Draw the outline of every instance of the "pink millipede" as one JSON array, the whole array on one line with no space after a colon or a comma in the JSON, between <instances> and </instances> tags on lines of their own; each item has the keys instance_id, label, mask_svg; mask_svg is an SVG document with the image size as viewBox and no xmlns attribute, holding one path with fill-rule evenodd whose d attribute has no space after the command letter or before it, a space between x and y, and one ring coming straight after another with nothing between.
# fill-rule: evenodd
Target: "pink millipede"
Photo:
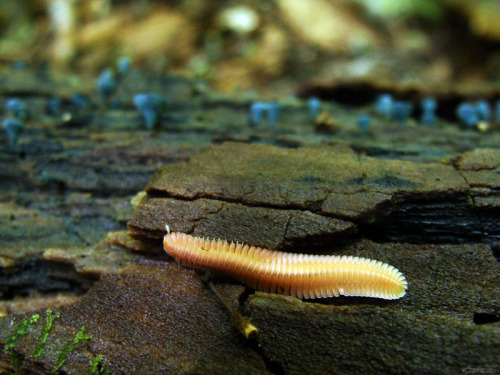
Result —
<instances>
[{"instance_id":1,"label":"pink millipede","mask_svg":"<svg viewBox=\"0 0 500 375\"><path fill-rule=\"evenodd\" d=\"M181 264L195 269L208 270L227 275L244 283L256 290L293 296L303 299L333 297L338 295L374 297L386 299L398 299L406 294L407 282L403 274L394 267L382 262L365 258L348 256L307 255L268 250L258 247L218 240L211 240L180 233L170 233L167 225L167 233L164 237L164 250Z\"/></svg>"}]
</instances>

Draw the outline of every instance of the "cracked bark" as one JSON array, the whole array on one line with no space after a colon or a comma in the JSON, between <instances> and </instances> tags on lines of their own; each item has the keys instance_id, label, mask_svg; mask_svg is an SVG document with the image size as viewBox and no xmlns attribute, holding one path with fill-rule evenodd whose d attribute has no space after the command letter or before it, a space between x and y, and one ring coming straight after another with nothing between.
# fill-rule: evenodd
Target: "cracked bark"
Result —
<instances>
[{"instance_id":1,"label":"cracked bark","mask_svg":"<svg viewBox=\"0 0 500 375\"><path fill-rule=\"evenodd\" d=\"M302 108L285 108L293 112L277 130L247 127L248 103L223 102L193 95L190 81L152 79L126 82L116 96L125 104L112 112L94 105L78 114L68 99L75 86L43 81L35 75L21 79L16 75L2 77L1 96L21 95L33 109L33 116L14 153L6 147L0 149L0 193L9 201L0 203L0 248L1 286L5 297L0 312L42 312L48 305L63 313L61 320L55 322L47 355L35 364L29 357L40 327L36 327L16 348L24 358L24 369L49 373L57 355L57 343L71 340L84 323L98 339L70 357L65 371L85 374L91 353L102 354L114 370L137 374L145 362L151 373L213 372L288 373L319 371L378 373L460 372L460 367L497 367L498 332L499 269L488 244L498 243L499 151L484 149L460 154L464 149L498 145L498 131L468 142L468 133L443 123L443 128L396 127L380 122L376 138L360 136L348 126L355 123L355 113L346 112L345 127L334 137L314 133ZM216 279L215 284L227 302L244 313L261 332L252 344L240 338L220 301L201 284L197 273L171 264L162 249L161 240L166 222L175 230L292 251L365 256L385 261L401 269L411 284L407 296L395 302L346 297L313 302L253 293L234 281ZM154 133L143 130L130 96L141 89L168 96L175 104ZM46 114L45 107L50 96L61 95L64 107L74 118L69 124ZM145 186L159 165L163 165L147 187L148 195L131 216L130 197ZM204 111L218 121L191 123L192 111ZM1 344L12 329L10 315L0 321ZM232 121L218 120L218 110L222 105ZM435 153L434 135L447 142ZM408 134L419 141L418 148L408 147ZM92 94L91 83L85 82L78 89ZM208 148L224 139L239 139L240 143L226 143ZM80 295L59 295L69 287ZM258 141L292 148L272 147ZM353 148L332 144L344 142ZM0 142L8 143L1 132Z\"/></svg>"}]
</instances>

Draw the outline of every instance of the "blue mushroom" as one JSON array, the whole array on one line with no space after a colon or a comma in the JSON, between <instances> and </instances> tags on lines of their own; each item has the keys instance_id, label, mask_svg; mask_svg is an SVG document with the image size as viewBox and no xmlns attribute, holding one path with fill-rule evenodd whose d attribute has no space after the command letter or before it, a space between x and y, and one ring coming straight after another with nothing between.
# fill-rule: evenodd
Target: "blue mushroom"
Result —
<instances>
[{"instance_id":1,"label":"blue mushroom","mask_svg":"<svg viewBox=\"0 0 500 375\"><path fill-rule=\"evenodd\" d=\"M20 120L16 118L10 118L3 120L2 124L5 131L12 145L16 145L20 136L24 130L24 123Z\"/></svg>"},{"instance_id":2,"label":"blue mushroom","mask_svg":"<svg viewBox=\"0 0 500 375\"><path fill-rule=\"evenodd\" d=\"M477 110L476 106L470 103L465 102L460 104L457 108L456 113L459 120L465 125L469 127L474 127L480 120Z\"/></svg>"},{"instance_id":3,"label":"blue mushroom","mask_svg":"<svg viewBox=\"0 0 500 375\"><path fill-rule=\"evenodd\" d=\"M87 95L79 93L75 93L71 95L70 100L72 104L72 105L78 109L85 109L89 107L90 105L90 100Z\"/></svg>"},{"instance_id":4,"label":"blue mushroom","mask_svg":"<svg viewBox=\"0 0 500 375\"><path fill-rule=\"evenodd\" d=\"M53 116L60 116L62 109L62 102L60 98L58 97L53 97L48 100L46 110L47 108L47 113Z\"/></svg>"},{"instance_id":5,"label":"blue mushroom","mask_svg":"<svg viewBox=\"0 0 500 375\"><path fill-rule=\"evenodd\" d=\"M422 111L427 112L435 112L437 108L438 104L436 99L429 97L425 97L427 98L422 99L421 104Z\"/></svg>"},{"instance_id":6,"label":"blue mushroom","mask_svg":"<svg viewBox=\"0 0 500 375\"><path fill-rule=\"evenodd\" d=\"M28 65L26 61L22 60L18 60L13 62L12 67L15 70L26 70L28 67Z\"/></svg>"},{"instance_id":7,"label":"blue mushroom","mask_svg":"<svg viewBox=\"0 0 500 375\"><path fill-rule=\"evenodd\" d=\"M391 116L393 104L394 101L392 96L389 94L382 94L376 99L375 104L375 109L378 113L387 118Z\"/></svg>"},{"instance_id":8,"label":"blue mushroom","mask_svg":"<svg viewBox=\"0 0 500 375\"><path fill-rule=\"evenodd\" d=\"M26 121L29 117L30 114L27 106L25 102L19 99L15 98L12 98L7 100L6 105L7 109L17 118L23 121Z\"/></svg>"},{"instance_id":9,"label":"blue mushroom","mask_svg":"<svg viewBox=\"0 0 500 375\"><path fill-rule=\"evenodd\" d=\"M420 121L425 125L430 126L434 125L437 120L437 118L435 114L431 112L423 112L421 115Z\"/></svg>"},{"instance_id":10,"label":"blue mushroom","mask_svg":"<svg viewBox=\"0 0 500 375\"><path fill-rule=\"evenodd\" d=\"M109 108L114 109L119 109L123 107L123 105L122 101L118 98L114 98L110 101L109 106Z\"/></svg>"},{"instance_id":11,"label":"blue mushroom","mask_svg":"<svg viewBox=\"0 0 500 375\"><path fill-rule=\"evenodd\" d=\"M495 113L496 111L495 117L496 115L496 121L499 122L500 122L500 99L496 104L496 108Z\"/></svg>"},{"instance_id":12,"label":"blue mushroom","mask_svg":"<svg viewBox=\"0 0 500 375\"><path fill-rule=\"evenodd\" d=\"M121 77L125 76L130 70L131 68L131 62L130 58L126 57L120 57L117 62L117 66L118 76Z\"/></svg>"},{"instance_id":13,"label":"blue mushroom","mask_svg":"<svg viewBox=\"0 0 500 375\"><path fill-rule=\"evenodd\" d=\"M313 120L317 118L321 109L321 102L317 97L313 97L308 100L307 104L311 117Z\"/></svg>"},{"instance_id":14,"label":"blue mushroom","mask_svg":"<svg viewBox=\"0 0 500 375\"><path fill-rule=\"evenodd\" d=\"M274 126L276 125L280 112L281 106L281 104L277 102L273 102L268 104L268 109L267 107L268 113L268 121L269 125Z\"/></svg>"},{"instance_id":15,"label":"blue mushroom","mask_svg":"<svg viewBox=\"0 0 500 375\"><path fill-rule=\"evenodd\" d=\"M359 127L362 133L366 134L368 132L370 125L371 119L369 115L364 114L364 115L359 116L357 120L357 124Z\"/></svg>"},{"instance_id":16,"label":"blue mushroom","mask_svg":"<svg viewBox=\"0 0 500 375\"><path fill-rule=\"evenodd\" d=\"M97 89L99 94L101 98L105 100L112 96L117 90L117 85L114 73L111 69L107 69L102 72L98 78L97 83Z\"/></svg>"},{"instance_id":17,"label":"blue mushroom","mask_svg":"<svg viewBox=\"0 0 500 375\"><path fill-rule=\"evenodd\" d=\"M262 122L264 117L264 113L267 112L267 118L268 124L272 126L276 125L280 112L281 104L277 102L265 103L267 102L256 102L251 105L250 110L250 125L260 125Z\"/></svg>"},{"instance_id":18,"label":"blue mushroom","mask_svg":"<svg viewBox=\"0 0 500 375\"><path fill-rule=\"evenodd\" d=\"M476 102L476 109L479 120L480 121L485 121L487 122L491 120L491 108L488 102L484 100L483 100Z\"/></svg>"},{"instance_id":19,"label":"blue mushroom","mask_svg":"<svg viewBox=\"0 0 500 375\"><path fill-rule=\"evenodd\" d=\"M158 95L154 94L142 93L135 95L133 100L135 105L140 112L143 116L145 120L147 129L153 129L158 123L162 115L166 108L167 103L165 99Z\"/></svg>"},{"instance_id":20,"label":"blue mushroom","mask_svg":"<svg viewBox=\"0 0 500 375\"><path fill-rule=\"evenodd\" d=\"M409 102L401 101L394 101L392 105L391 114L391 118L398 122L400 125L404 124L411 115L411 114L413 110L413 104Z\"/></svg>"},{"instance_id":21,"label":"blue mushroom","mask_svg":"<svg viewBox=\"0 0 500 375\"><path fill-rule=\"evenodd\" d=\"M250 118L251 124L255 125L259 125L262 123L263 119L264 112L268 110L268 103L260 102L256 102L251 105L250 109L250 113L251 117Z\"/></svg>"},{"instance_id":22,"label":"blue mushroom","mask_svg":"<svg viewBox=\"0 0 500 375\"><path fill-rule=\"evenodd\" d=\"M421 102L422 113L421 116L421 122L426 125L428 126L432 126L437 120L436 111L438 104L435 98L426 97Z\"/></svg>"}]
</instances>

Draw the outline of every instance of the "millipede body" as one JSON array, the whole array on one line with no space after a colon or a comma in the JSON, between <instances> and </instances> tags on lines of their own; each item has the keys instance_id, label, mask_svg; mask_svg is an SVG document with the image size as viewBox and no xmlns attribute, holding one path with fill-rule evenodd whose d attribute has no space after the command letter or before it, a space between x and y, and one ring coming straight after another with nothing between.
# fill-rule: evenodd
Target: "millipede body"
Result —
<instances>
[{"instance_id":1,"label":"millipede body","mask_svg":"<svg viewBox=\"0 0 500 375\"><path fill-rule=\"evenodd\" d=\"M209 270L232 277L259 291L288 295L304 299L332 297L341 295L373 297L387 299L398 299L406 294L407 282L403 274L392 266L382 262L365 258L348 256L306 255L268 250L258 247L218 240L212 240L181 233L170 233L167 226L167 234L164 238L164 250L184 266L202 270Z\"/></svg>"}]
</instances>

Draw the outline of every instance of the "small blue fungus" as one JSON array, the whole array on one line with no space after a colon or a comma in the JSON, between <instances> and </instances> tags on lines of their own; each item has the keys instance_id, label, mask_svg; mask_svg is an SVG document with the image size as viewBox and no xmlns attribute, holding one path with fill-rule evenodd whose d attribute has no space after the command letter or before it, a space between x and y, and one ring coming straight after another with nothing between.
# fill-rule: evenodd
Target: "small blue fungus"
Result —
<instances>
[{"instance_id":1,"label":"small blue fungus","mask_svg":"<svg viewBox=\"0 0 500 375\"><path fill-rule=\"evenodd\" d=\"M496 111L495 109L496 115L496 121L499 122L500 122L500 99L498 102L497 100L496 107Z\"/></svg>"},{"instance_id":2,"label":"small blue fungus","mask_svg":"<svg viewBox=\"0 0 500 375\"><path fill-rule=\"evenodd\" d=\"M358 117L357 121L357 125L358 125L362 133L366 134L367 133L370 126L371 119L370 116L365 114Z\"/></svg>"},{"instance_id":3,"label":"small blue fungus","mask_svg":"<svg viewBox=\"0 0 500 375\"><path fill-rule=\"evenodd\" d=\"M421 122L427 126L431 126L435 123L437 119L435 111L436 111L437 107L437 101L433 98L426 97L421 102L422 113L421 116Z\"/></svg>"},{"instance_id":4,"label":"small blue fungus","mask_svg":"<svg viewBox=\"0 0 500 375\"><path fill-rule=\"evenodd\" d=\"M425 97L427 98L422 99L421 103L421 107L423 112L430 112L435 113L436 110L438 105L436 99L429 97Z\"/></svg>"},{"instance_id":5,"label":"small blue fungus","mask_svg":"<svg viewBox=\"0 0 500 375\"><path fill-rule=\"evenodd\" d=\"M312 119L316 119L318 117L321 107L321 102L317 97L313 97L308 100L307 105Z\"/></svg>"},{"instance_id":6,"label":"small blue fungus","mask_svg":"<svg viewBox=\"0 0 500 375\"><path fill-rule=\"evenodd\" d=\"M60 98L58 97L53 97L48 100L46 110L47 108L47 113L53 116L60 116L62 109L62 102Z\"/></svg>"},{"instance_id":7,"label":"small blue fungus","mask_svg":"<svg viewBox=\"0 0 500 375\"><path fill-rule=\"evenodd\" d=\"M15 70L24 70L28 68L28 65L26 61L22 60L18 60L18 61L13 62L12 67Z\"/></svg>"},{"instance_id":8,"label":"small blue fungus","mask_svg":"<svg viewBox=\"0 0 500 375\"><path fill-rule=\"evenodd\" d=\"M491 120L491 108L488 102L484 100L483 100L476 102L476 109L479 120L480 121L485 121L487 122Z\"/></svg>"},{"instance_id":9,"label":"small blue fungus","mask_svg":"<svg viewBox=\"0 0 500 375\"><path fill-rule=\"evenodd\" d=\"M126 57L122 57L118 59L117 63L117 67L118 75L121 77L125 76L130 70L131 66L131 62L130 58Z\"/></svg>"},{"instance_id":10,"label":"small blue fungus","mask_svg":"<svg viewBox=\"0 0 500 375\"><path fill-rule=\"evenodd\" d=\"M425 125L427 126L431 126L434 125L437 120L437 118L435 114L431 112L423 112L421 115L420 121Z\"/></svg>"},{"instance_id":11,"label":"small blue fungus","mask_svg":"<svg viewBox=\"0 0 500 375\"><path fill-rule=\"evenodd\" d=\"M280 112L281 104L277 102L265 103L267 102L256 102L251 105L250 110L251 113L250 118L250 125L260 125L263 120L264 113L267 112L267 118L268 124L272 126L276 125Z\"/></svg>"},{"instance_id":12,"label":"small blue fungus","mask_svg":"<svg viewBox=\"0 0 500 375\"><path fill-rule=\"evenodd\" d=\"M167 103L165 99L158 95L154 94L141 93L135 95L133 100L135 105L140 112L143 116L145 120L147 129L153 129L157 124L166 108Z\"/></svg>"},{"instance_id":13,"label":"small blue fungus","mask_svg":"<svg viewBox=\"0 0 500 375\"><path fill-rule=\"evenodd\" d=\"M465 125L469 127L474 127L480 120L478 115L476 106L470 103L465 102L460 104L457 108L456 113L459 120Z\"/></svg>"},{"instance_id":14,"label":"small blue fungus","mask_svg":"<svg viewBox=\"0 0 500 375\"><path fill-rule=\"evenodd\" d=\"M263 102L256 102L252 104L250 108L251 116L250 120L253 125L259 125L262 123L263 117L263 113L268 110L268 104Z\"/></svg>"},{"instance_id":15,"label":"small blue fungus","mask_svg":"<svg viewBox=\"0 0 500 375\"><path fill-rule=\"evenodd\" d=\"M267 107L268 113L268 121L269 125L274 126L276 125L280 112L281 106L281 104L277 102L273 102L268 104L268 109Z\"/></svg>"},{"instance_id":16,"label":"small blue fungus","mask_svg":"<svg viewBox=\"0 0 500 375\"><path fill-rule=\"evenodd\" d=\"M382 94L376 99L375 104L375 109L378 113L387 118L391 116L393 104L394 100L390 94Z\"/></svg>"},{"instance_id":17,"label":"small blue fungus","mask_svg":"<svg viewBox=\"0 0 500 375\"><path fill-rule=\"evenodd\" d=\"M73 94L72 94L70 99L72 104L78 109L85 109L89 107L90 105L90 101L87 95L79 93L75 93Z\"/></svg>"},{"instance_id":18,"label":"small blue fungus","mask_svg":"<svg viewBox=\"0 0 500 375\"><path fill-rule=\"evenodd\" d=\"M123 107L123 105L122 101L118 98L115 98L111 100L109 104L109 108L114 109L119 109Z\"/></svg>"},{"instance_id":19,"label":"small blue fungus","mask_svg":"<svg viewBox=\"0 0 500 375\"><path fill-rule=\"evenodd\" d=\"M99 94L101 98L105 100L112 96L117 90L117 85L114 73L111 69L105 69L98 78L97 83L97 89Z\"/></svg>"},{"instance_id":20,"label":"small blue fungus","mask_svg":"<svg viewBox=\"0 0 500 375\"><path fill-rule=\"evenodd\" d=\"M413 110L413 104L409 102L401 101L394 101L392 105L391 116L392 119L396 121L400 124L404 124L409 117L410 117Z\"/></svg>"},{"instance_id":21,"label":"small blue fungus","mask_svg":"<svg viewBox=\"0 0 500 375\"><path fill-rule=\"evenodd\" d=\"M5 119L2 124L5 131L12 145L16 145L20 136L24 130L24 124L21 120L14 118L8 118L10 119Z\"/></svg>"},{"instance_id":22,"label":"small blue fungus","mask_svg":"<svg viewBox=\"0 0 500 375\"><path fill-rule=\"evenodd\" d=\"M17 118L23 121L26 121L29 117L29 111L27 106L25 102L17 98L7 99L6 105L7 109Z\"/></svg>"}]
</instances>

